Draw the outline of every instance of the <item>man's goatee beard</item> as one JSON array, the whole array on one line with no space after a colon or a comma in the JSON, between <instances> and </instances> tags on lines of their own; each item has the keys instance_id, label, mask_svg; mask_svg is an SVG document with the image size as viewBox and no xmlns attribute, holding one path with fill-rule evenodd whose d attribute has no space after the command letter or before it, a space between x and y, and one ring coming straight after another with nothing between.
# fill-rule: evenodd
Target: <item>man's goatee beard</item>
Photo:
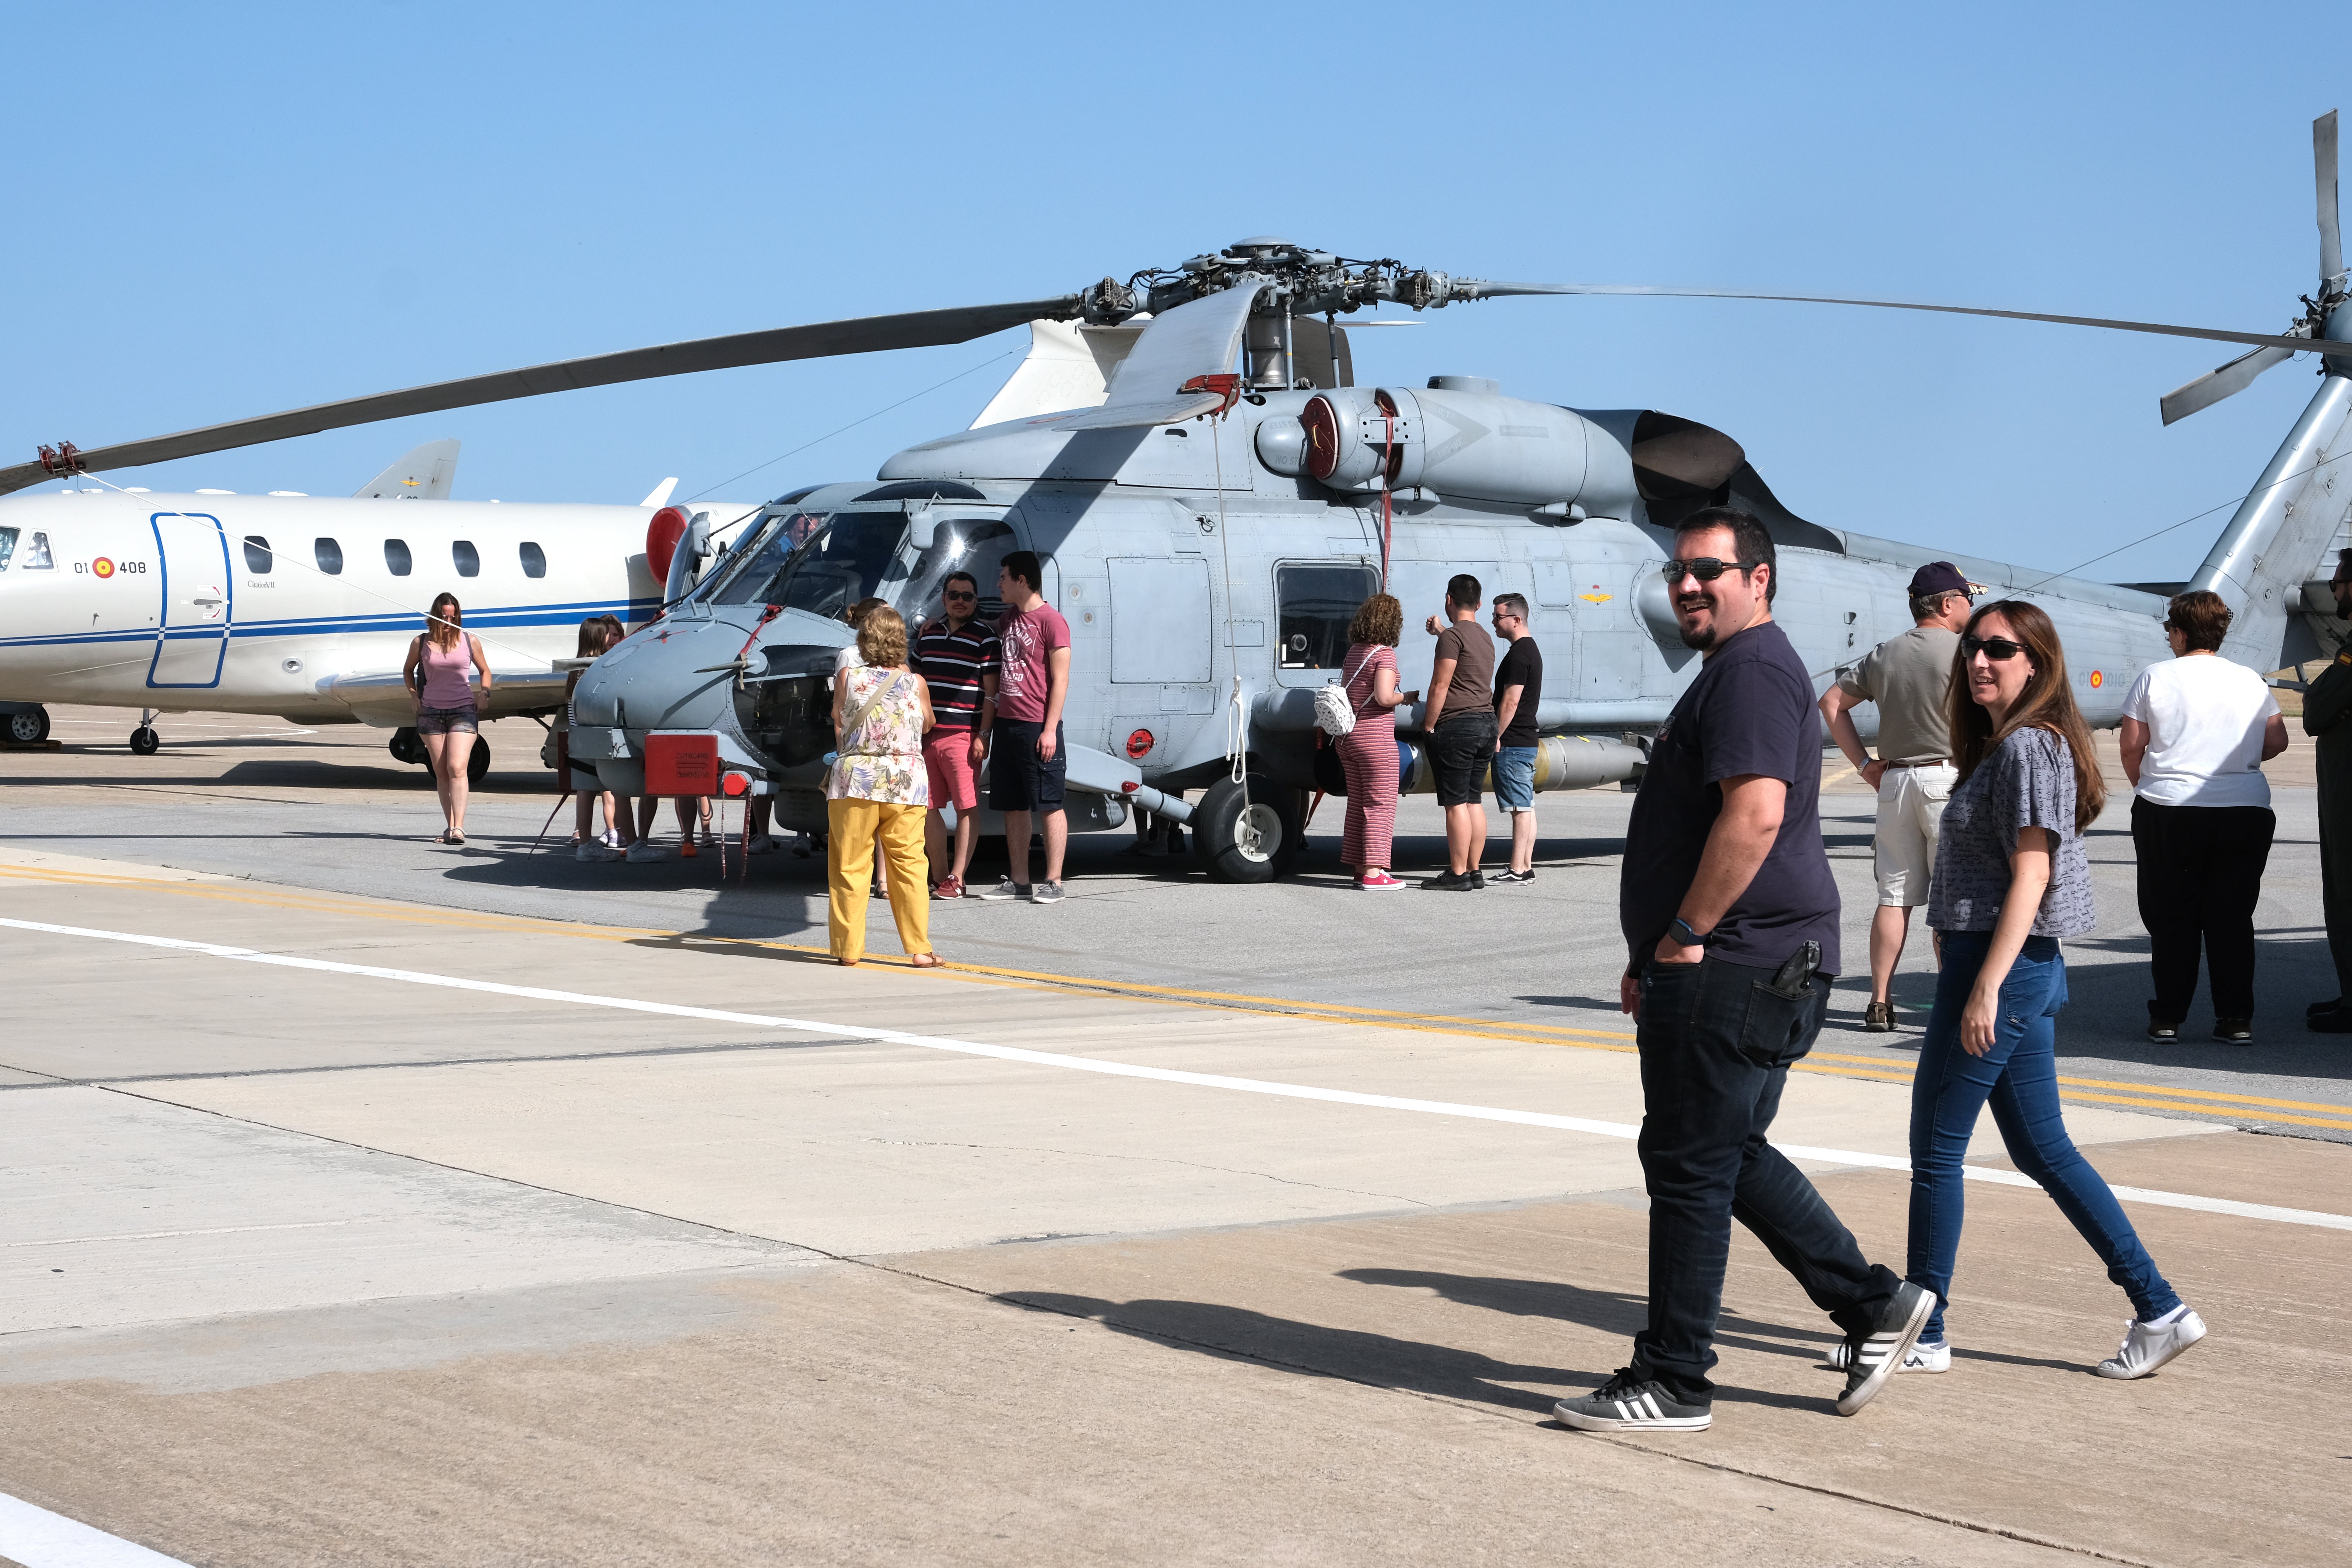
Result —
<instances>
[{"instance_id":1,"label":"man's goatee beard","mask_svg":"<svg viewBox=\"0 0 2352 1568\"><path fill-rule=\"evenodd\" d=\"M1696 650L1704 651L1714 646L1717 639L1717 631L1711 622L1704 630L1681 629L1679 633L1680 638L1686 647Z\"/></svg>"}]
</instances>

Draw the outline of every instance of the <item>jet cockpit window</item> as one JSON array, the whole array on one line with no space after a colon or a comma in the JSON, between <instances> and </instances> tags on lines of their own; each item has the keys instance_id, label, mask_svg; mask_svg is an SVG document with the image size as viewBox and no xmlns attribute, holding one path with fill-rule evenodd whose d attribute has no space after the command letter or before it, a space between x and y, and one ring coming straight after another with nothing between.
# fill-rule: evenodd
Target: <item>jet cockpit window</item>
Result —
<instances>
[{"instance_id":1,"label":"jet cockpit window","mask_svg":"<svg viewBox=\"0 0 2352 1568\"><path fill-rule=\"evenodd\" d=\"M331 537L319 537L314 540L314 556L318 569L322 574L336 575L342 572L343 559L339 542Z\"/></svg>"},{"instance_id":2,"label":"jet cockpit window","mask_svg":"<svg viewBox=\"0 0 2352 1568\"><path fill-rule=\"evenodd\" d=\"M480 558L478 549L470 541L457 540L452 543L453 564L459 576L468 578L478 576L480 571Z\"/></svg>"},{"instance_id":3,"label":"jet cockpit window","mask_svg":"<svg viewBox=\"0 0 2352 1568\"><path fill-rule=\"evenodd\" d=\"M913 591L904 604L910 626L944 612L940 595L949 573L966 572L974 578L980 597L977 615L991 624L1006 610L998 595L998 574L1003 557L1019 547L1011 527L992 519L966 518L940 521L915 569Z\"/></svg>"},{"instance_id":4,"label":"jet cockpit window","mask_svg":"<svg viewBox=\"0 0 2352 1568\"><path fill-rule=\"evenodd\" d=\"M836 618L859 601L875 595L897 560L908 521L901 510L823 514L793 513L757 538L758 550L745 549L745 566L728 574L711 600L722 604L773 604ZM768 569L764 563L782 552L781 563ZM789 542L795 531L803 535L797 545Z\"/></svg>"},{"instance_id":5,"label":"jet cockpit window","mask_svg":"<svg viewBox=\"0 0 2352 1568\"><path fill-rule=\"evenodd\" d=\"M0 571L5 571L13 558L20 531L15 528L0 527Z\"/></svg>"},{"instance_id":6,"label":"jet cockpit window","mask_svg":"<svg viewBox=\"0 0 2352 1568\"><path fill-rule=\"evenodd\" d=\"M526 578L541 579L545 577L547 570L546 555L542 548L537 542L522 542L519 547L520 563Z\"/></svg>"},{"instance_id":7,"label":"jet cockpit window","mask_svg":"<svg viewBox=\"0 0 2352 1568\"><path fill-rule=\"evenodd\" d=\"M266 536L245 536L242 542L243 553L247 571L256 575L268 575L275 562L273 553Z\"/></svg>"},{"instance_id":8,"label":"jet cockpit window","mask_svg":"<svg viewBox=\"0 0 2352 1568\"><path fill-rule=\"evenodd\" d=\"M26 543L20 559L16 563L19 570L47 570L54 568L54 561L47 535L43 531L33 531Z\"/></svg>"},{"instance_id":9,"label":"jet cockpit window","mask_svg":"<svg viewBox=\"0 0 2352 1568\"><path fill-rule=\"evenodd\" d=\"M1278 565L1276 582L1279 667L1287 669L1329 669L1341 668L1349 646L1348 626L1364 600L1378 592L1378 572L1371 567L1357 565Z\"/></svg>"},{"instance_id":10,"label":"jet cockpit window","mask_svg":"<svg viewBox=\"0 0 2352 1568\"><path fill-rule=\"evenodd\" d=\"M413 563L412 552L404 540L387 539L384 542L384 555L387 568L391 574L404 577L411 574Z\"/></svg>"}]
</instances>

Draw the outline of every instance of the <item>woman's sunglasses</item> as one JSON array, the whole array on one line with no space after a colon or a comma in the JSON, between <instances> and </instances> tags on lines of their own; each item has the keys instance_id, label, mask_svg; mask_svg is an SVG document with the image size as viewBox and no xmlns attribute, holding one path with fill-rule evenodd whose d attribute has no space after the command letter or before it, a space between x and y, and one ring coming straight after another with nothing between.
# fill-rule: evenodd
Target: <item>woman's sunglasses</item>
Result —
<instances>
[{"instance_id":1,"label":"woman's sunglasses","mask_svg":"<svg viewBox=\"0 0 2352 1568\"><path fill-rule=\"evenodd\" d=\"M1961 648L1964 658L1971 658L1980 652L1989 659L1995 662L2003 662L2028 651L2025 645L2005 638L1981 638L1967 635L1961 638Z\"/></svg>"},{"instance_id":2,"label":"woman's sunglasses","mask_svg":"<svg viewBox=\"0 0 2352 1568\"><path fill-rule=\"evenodd\" d=\"M1703 583L1713 583L1727 572L1736 570L1744 574L1759 563L1736 561L1727 562L1718 558L1704 557L1686 560L1669 559L1664 564L1665 580L1670 584L1679 582L1685 574Z\"/></svg>"}]
</instances>

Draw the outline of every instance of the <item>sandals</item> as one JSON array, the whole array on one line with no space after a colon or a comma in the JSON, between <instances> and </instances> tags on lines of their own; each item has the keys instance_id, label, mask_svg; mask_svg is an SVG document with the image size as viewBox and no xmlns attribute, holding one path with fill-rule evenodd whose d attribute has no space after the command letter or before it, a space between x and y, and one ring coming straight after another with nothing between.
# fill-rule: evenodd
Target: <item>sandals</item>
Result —
<instances>
[{"instance_id":1,"label":"sandals","mask_svg":"<svg viewBox=\"0 0 2352 1568\"><path fill-rule=\"evenodd\" d=\"M919 969L933 969L945 967L943 963L935 952L925 952L911 956L909 961L912 967Z\"/></svg>"},{"instance_id":2,"label":"sandals","mask_svg":"<svg viewBox=\"0 0 2352 1568\"><path fill-rule=\"evenodd\" d=\"M462 831L447 830L436 841L447 846L462 847L466 841Z\"/></svg>"}]
</instances>

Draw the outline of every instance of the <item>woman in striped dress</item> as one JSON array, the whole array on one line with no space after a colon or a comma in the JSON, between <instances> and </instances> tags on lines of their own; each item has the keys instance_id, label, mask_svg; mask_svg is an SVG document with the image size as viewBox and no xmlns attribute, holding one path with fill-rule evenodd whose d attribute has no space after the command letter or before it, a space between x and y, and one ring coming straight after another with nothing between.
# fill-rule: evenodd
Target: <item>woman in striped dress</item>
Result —
<instances>
[{"instance_id":1,"label":"woman in striped dress","mask_svg":"<svg viewBox=\"0 0 2352 1568\"><path fill-rule=\"evenodd\" d=\"M1364 890L1391 890L1406 885L1389 874L1399 784L1399 761L1393 709L1418 699L1418 692L1399 691L1395 650L1402 629L1402 606L1394 596L1378 593L1361 605L1349 625L1350 646L1341 666L1342 685L1356 716L1353 730L1337 742L1347 787L1342 860L1356 869L1355 887Z\"/></svg>"}]
</instances>

